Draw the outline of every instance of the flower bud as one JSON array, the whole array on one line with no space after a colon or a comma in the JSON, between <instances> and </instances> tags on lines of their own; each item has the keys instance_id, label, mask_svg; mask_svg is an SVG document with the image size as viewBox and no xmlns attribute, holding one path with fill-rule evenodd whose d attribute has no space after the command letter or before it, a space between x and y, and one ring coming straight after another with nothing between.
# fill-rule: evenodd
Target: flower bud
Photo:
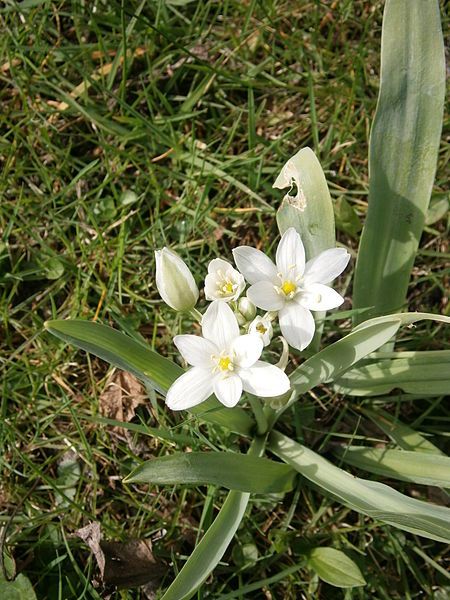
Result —
<instances>
[{"instance_id":1,"label":"flower bud","mask_svg":"<svg viewBox=\"0 0 450 600\"><path fill-rule=\"evenodd\" d=\"M161 250L155 251L156 269L156 283L158 291L164 302L177 311L187 311L193 309L198 299L199 291L192 275L189 269L183 260L174 252L165 247Z\"/></svg>"},{"instance_id":2,"label":"flower bud","mask_svg":"<svg viewBox=\"0 0 450 600\"><path fill-rule=\"evenodd\" d=\"M248 321L251 321L256 315L256 306L246 297L244 297L239 300L237 309L238 308L239 313Z\"/></svg>"},{"instance_id":3,"label":"flower bud","mask_svg":"<svg viewBox=\"0 0 450 600\"><path fill-rule=\"evenodd\" d=\"M249 334L254 334L260 336L263 342L264 346L269 345L273 335L273 329L270 318L265 317L257 316L252 322L249 326L248 331Z\"/></svg>"}]
</instances>

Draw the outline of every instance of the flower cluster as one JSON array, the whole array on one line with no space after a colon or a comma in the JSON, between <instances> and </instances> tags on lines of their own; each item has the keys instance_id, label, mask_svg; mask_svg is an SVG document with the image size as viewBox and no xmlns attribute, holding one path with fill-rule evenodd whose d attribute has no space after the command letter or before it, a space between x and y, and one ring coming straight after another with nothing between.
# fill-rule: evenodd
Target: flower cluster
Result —
<instances>
[{"instance_id":1,"label":"flower cluster","mask_svg":"<svg viewBox=\"0 0 450 600\"><path fill-rule=\"evenodd\" d=\"M344 299L328 285L347 267L350 256L344 248L331 248L306 262L304 248L300 236L294 228L289 228L282 236L276 252L275 262L259 250L244 245L233 250L236 268L221 258L214 259L209 264L204 286L205 298L211 303L201 318L202 336L182 335L175 336L174 343L191 368L171 385L166 398L167 405L174 410L186 409L202 402L214 393L220 402L230 408L238 403L243 391L263 397L272 398L286 393L290 386L289 380L281 368L259 360L264 347L270 344L273 334L273 323L277 316L282 336L294 349L303 350L310 344L315 332L315 322L311 311L321 312L340 306ZM174 252L165 248L156 252L156 281L159 292L166 303L176 310L193 310L200 293L187 266ZM241 297L247 282L249 286L246 297ZM257 315L256 307L266 311L264 315Z\"/></svg>"}]
</instances>

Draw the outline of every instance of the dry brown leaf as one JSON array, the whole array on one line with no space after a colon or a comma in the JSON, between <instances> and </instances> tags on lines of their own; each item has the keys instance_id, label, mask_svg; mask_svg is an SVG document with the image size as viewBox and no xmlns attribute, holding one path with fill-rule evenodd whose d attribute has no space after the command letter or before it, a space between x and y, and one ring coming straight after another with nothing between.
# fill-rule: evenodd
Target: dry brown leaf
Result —
<instances>
[{"instance_id":1,"label":"dry brown leaf","mask_svg":"<svg viewBox=\"0 0 450 600\"><path fill-rule=\"evenodd\" d=\"M108 418L124 422L128 422L134 417L137 406L145 403L147 398L144 387L136 377L130 373L125 371L114 371L112 375L109 379L99 399L99 406L101 414Z\"/></svg>"},{"instance_id":2,"label":"dry brown leaf","mask_svg":"<svg viewBox=\"0 0 450 600\"><path fill-rule=\"evenodd\" d=\"M99 584L106 588L119 588L117 589L136 587L146 585L146 594L156 587L165 569L165 565L155 559L152 552L152 545L150 540L142 540L134 539L124 542L110 542L101 540L101 529L99 523L93 521L83 528L76 531L75 536L79 537L87 544L94 556L100 572L100 581L95 583Z\"/></svg>"}]
</instances>

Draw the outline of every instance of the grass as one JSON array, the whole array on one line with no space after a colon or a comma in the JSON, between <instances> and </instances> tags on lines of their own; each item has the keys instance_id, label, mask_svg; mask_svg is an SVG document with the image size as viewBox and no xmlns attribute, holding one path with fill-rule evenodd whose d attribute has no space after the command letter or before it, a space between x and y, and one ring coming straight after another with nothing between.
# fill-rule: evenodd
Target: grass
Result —
<instances>
[{"instance_id":1,"label":"grass","mask_svg":"<svg viewBox=\"0 0 450 600\"><path fill-rule=\"evenodd\" d=\"M60 2L7 0L1 7L0 267L1 470L0 519L18 567L32 580L38 599L100 598L92 583L94 560L73 532L92 520L100 523L106 540L154 539L154 554L168 565L160 585L166 588L223 501L225 491L214 488L160 488L120 483L137 460L187 447L186 442L157 439L145 429L160 427L190 438L189 448L242 448L239 438L169 413L155 397L136 408L135 428L119 429L103 424L99 404L109 373L107 365L43 334L43 322L50 318L84 317L104 322L143 338L167 356L176 358L171 336L192 326L161 303L154 284L153 250L167 244L181 253L200 283L211 258L231 255L231 248L245 242L273 252L277 237L274 215L281 195L270 188L279 169L298 148L310 144L322 162L340 220L339 241L356 253L359 227L349 228L342 213L342 198L358 224L366 213L368 133L377 97L382 3L378 1L225 2ZM443 546L367 520L302 484L286 497L254 498L234 545L198 597L203 598L446 598L450 592ZM305 397L285 419L283 427L326 456L332 442L348 439L384 440L383 434L361 418L355 405L324 387ZM449 253L445 218L426 227L409 291L409 309L448 313ZM302 563L308 544L341 547L359 563L369 585L346 593L319 581ZM389 397L376 402L426 435L445 451L450 412L438 398ZM443 327L430 323L402 333L402 349L438 349L448 347ZM443 140L434 191L436 201L445 195L445 168L449 155L448 140ZM349 323L329 320L325 337L340 336ZM142 588L114 592L113 598L147 598ZM395 488L418 495L416 487L396 482Z\"/></svg>"}]
</instances>

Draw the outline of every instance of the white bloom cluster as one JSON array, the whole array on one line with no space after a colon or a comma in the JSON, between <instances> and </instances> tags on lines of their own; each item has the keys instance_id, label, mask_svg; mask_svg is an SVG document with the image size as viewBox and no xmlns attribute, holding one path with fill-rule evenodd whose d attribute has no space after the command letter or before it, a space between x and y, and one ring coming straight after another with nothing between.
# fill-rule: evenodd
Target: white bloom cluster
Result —
<instances>
[{"instance_id":1,"label":"white bloom cluster","mask_svg":"<svg viewBox=\"0 0 450 600\"><path fill-rule=\"evenodd\" d=\"M270 344L273 334L273 321L278 318L283 343L301 351L311 343L315 330L315 322L311 311L325 311L340 306L345 300L328 285L347 267L350 256L344 248L330 248L306 262L304 246L298 233L292 226L282 236L276 251L275 262L259 250L248 246L237 247L232 251L236 268L222 258L216 258L209 263L204 287L205 299L212 302L202 317L194 308L200 295L189 268L177 254L166 248L156 252L156 283L161 296L166 303L176 310L194 311L201 318L202 336L186 335L175 336L174 343L191 368L177 380L168 391L166 402L169 407L175 410L187 409L205 400L214 393L220 402L228 407L236 406L244 390L262 397L274 397L283 395L290 387L289 380L281 368L259 360L264 347ZM301 187L294 156L284 167L274 185L281 188L296 185L299 197ZM249 286L246 297L241 297L247 282ZM257 316L257 308L267 312ZM297 201L305 207L298 196Z\"/></svg>"}]
</instances>

